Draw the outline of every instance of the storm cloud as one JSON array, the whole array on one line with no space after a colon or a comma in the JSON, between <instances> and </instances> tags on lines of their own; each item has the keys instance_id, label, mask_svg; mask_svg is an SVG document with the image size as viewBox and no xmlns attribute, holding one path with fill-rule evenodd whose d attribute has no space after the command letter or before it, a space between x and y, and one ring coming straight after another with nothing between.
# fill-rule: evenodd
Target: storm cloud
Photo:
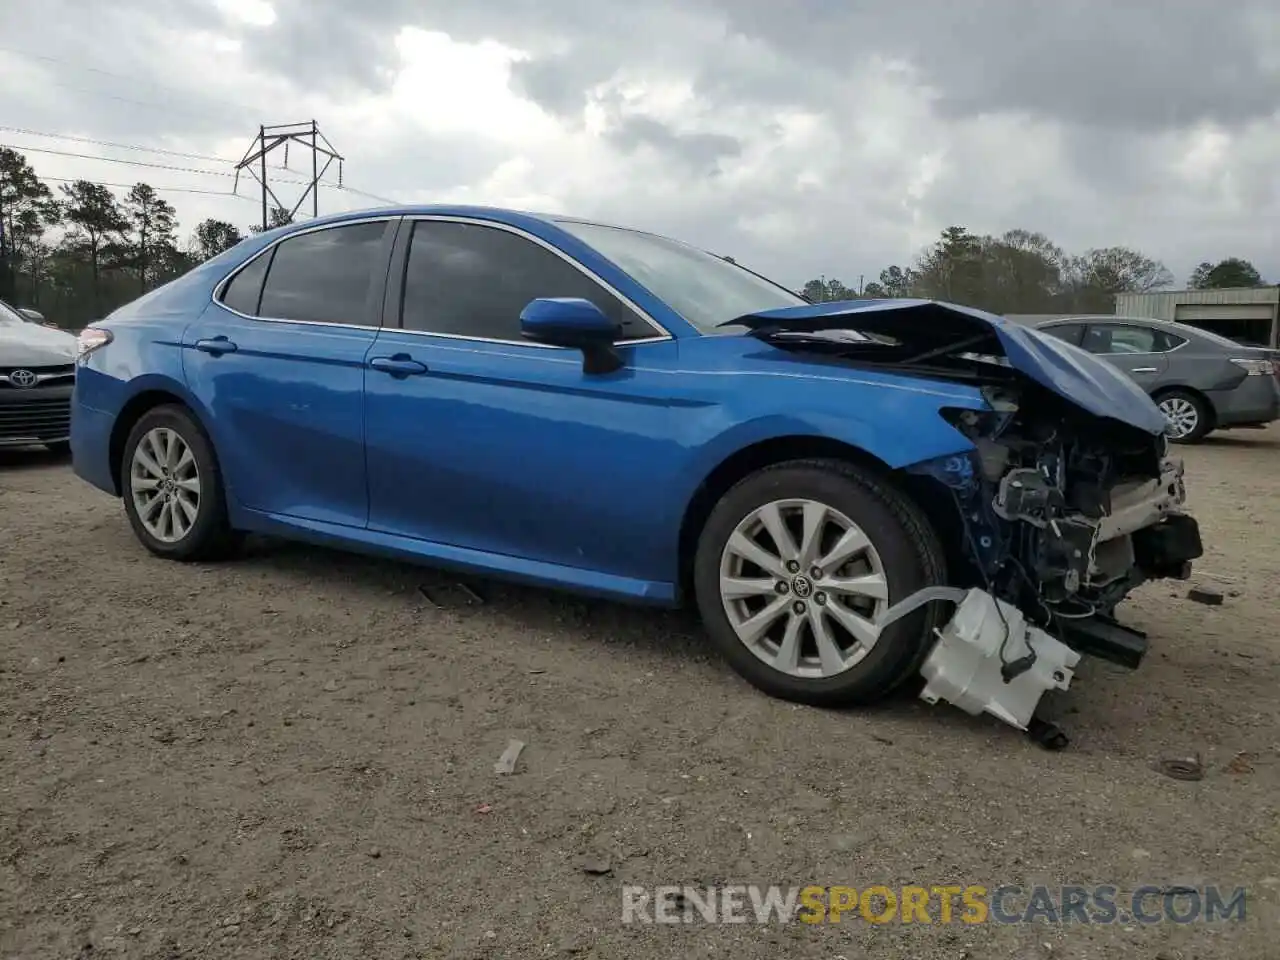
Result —
<instances>
[{"instance_id":1,"label":"storm cloud","mask_svg":"<svg viewBox=\"0 0 1280 960\"><path fill-rule=\"evenodd\" d=\"M346 157L344 183L383 197L522 205L605 218L688 238L794 284L822 272L850 280L908 260L943 227L960 223L983 233L1023 227L1042 231L1068 250L1127 243L1163 260L1182 278L1199 260L1247 256L1272 280L1280 276L1280 203L1274 171L1280 167L1280 12L1273 0L1077 0L1069 4L1039 0L794 1L742 0L604 0L589 7L563 0L499 0L481 5L438 0L211 0L125 0L108 6L85 0L0 9L0 125L223 157L240 154L260 124L315 118ZM231 186L225 177L31 153L40 174L210 189ZM249 222L255 209L244 200L174 193L170 198L188 225L205 215ZM65 150L68 142L2 131L0 143ZM327 187L321 209L365 206L369 199ZM81 152L154 161L158 157L94 146Z\"/></svg>"}]
</instances>

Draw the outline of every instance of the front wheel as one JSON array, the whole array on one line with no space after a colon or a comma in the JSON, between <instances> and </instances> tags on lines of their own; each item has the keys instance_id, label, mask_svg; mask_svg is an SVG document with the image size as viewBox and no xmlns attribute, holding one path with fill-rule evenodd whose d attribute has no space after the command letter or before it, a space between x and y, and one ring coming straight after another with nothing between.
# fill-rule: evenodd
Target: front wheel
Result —
<instances>
[{"instance_id":1,"label":"front wheel","mask_svg":"<svg viewBox=\"0 0 1280 960\"><path fill-rule=\"evenodd\" d=\"M181 561L212 560L229 554L240 538L229 526L222 479L212 444L187 410L174 404L148 410L134 425L124 446L121 473L125 511L136 535L146 548L158 556Z\"/></svg>"},{"instance_id":2,"label":"front wheel","mask_svg":"<svg viewBox=\"0 0 1280 960\"><path fill-rule=\"evenodd\" d=\"M927 652L938 620L933 604L878 631L874 621L891 605L923 587L945 582L943 552L935 534L918 509L876 475L840 461L796 461L763 469L735 485L714 508L700 537L693 575L699 610L711 638L730 665L754 686L775 697L822 706L851 705L879 700L915 673Z\"/></svg>"}]
</instances>

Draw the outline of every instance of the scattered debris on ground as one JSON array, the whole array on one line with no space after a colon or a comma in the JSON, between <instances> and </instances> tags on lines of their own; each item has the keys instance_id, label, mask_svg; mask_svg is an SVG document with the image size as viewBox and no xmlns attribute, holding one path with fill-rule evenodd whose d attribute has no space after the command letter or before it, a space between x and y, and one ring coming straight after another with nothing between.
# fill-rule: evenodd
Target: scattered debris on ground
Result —
<instances>
[{"instance_id":1,"label":"scattered debris on ground","mask_svg":"<svg viewBox=\"0 0 1280 960\"><path fill-rule=\"evenodd\" d=\"M1245 752L1238 752L1227 764L1225 768L1228 773L1239 775L1252 773L1254 772L1253 759L1251 755Z\"/></svg>"},{"instance_id":2,"label":"scattered debris on ground","mask_svg":"<svg viewBox=\"0 0 1280 960\"><path fill-rule=\"evenodd\" d=\"M1183 757L1165 758L1157 763L1156 769L1167 777L1185 781L1198 781L1203 779L1205 770L1201 759L1198 755L1194 757Z\"/></svg>"},{"instance_id":3,"label":"scattered debris on ground","mask_svg":"<svg viewBox=\"0 0 1280 960\"><path fill-rule=\"evenodd\" d=\"M479 591L470 584L457 580L422 583L417 586L417 591L433 608L444 609L459 606L465 607L482 605L487 602Z\"/></svg>"},{"instance_id":4,"label":"scattered debris on ground","mask_svg":"<svg viewBox=\"0 0 1280 960\"><path fill-rule=\"evenodd\" d=\"M510 774L514 772L518 759L526 744L518 740L510 740L506 748L495 763L494 770L496 774Z\"/></svg>"},{"instance_id":5,"label":"scattered debris on ground","mask_svg":"<svg viewBox=\"0 0 1280 960\"><path fill-rule=\"evenodd\" d=\"M436 570L261 540L234 562L191 565L159 561L139 547L117 502L75 480L66 463L0 451L0 862L0 955L18 957L459 957L707 958L817 960L887 955L932 960L1045 957L1043 941L1066 960L1250 960L1276 957L1274 928L1258 918L1280 897L1273 800L1280 795L1280 638L1280 553L1266 532L1280 524L1280 427L1186 447L1193 510L1206 529L1205 585L1227 593L1227 606L1208 609L1185 600L1191 581L1145 584L1116 613L1124 625L1148 633L1152 650L1135 673L1086 656L1079 683L1044 697L1042 717L1070 728L1072 747L1050 755L994 717L923 708L912 691L870 709L820 710L769 700L710 655L690 617L511 586L475 585L481 605ZM1053 881L1197 886L1201 869L1206 883L1249 884L1249 919L1242 923L982 924L981 940L963 923L904 923L869 925L852 913L837 925L704 924L694 898L672 897L670 914L689 914L692 923L621 923L622 885L797 884L1021 884L1030 873ZM1151 764L1201 751L1201 783L1168 782ZM492 769L510 737L526 742L511 776ZM497 891L507 906L478 904L477 891ZM611 872L589 873L589 857Z\"/></svg>"}]
</instances>

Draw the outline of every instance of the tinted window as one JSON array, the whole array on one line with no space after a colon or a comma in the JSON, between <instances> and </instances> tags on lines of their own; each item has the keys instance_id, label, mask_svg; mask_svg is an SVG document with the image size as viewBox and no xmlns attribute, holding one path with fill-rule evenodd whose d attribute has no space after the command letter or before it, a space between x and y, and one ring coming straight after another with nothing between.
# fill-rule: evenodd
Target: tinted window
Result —
<instances>
[{"instance_id":1,"label":"tinted window","mask_svg":"<svg viewBox=\"0 0 1280 960\"><path fill-rule=\"evenodd\" d=\"M1089 327L1083 343L1084 349L1096 354L1140 354L1165 352L1186 341L1155 329L1141 326L1110 324L1096 324Z\"/></svg>"},{"instance_id":2,"label":"tinted window","mask_svg":"<svg viewBox=\"0 0 1280 960\"><path fill-rule=\"evenodd\" d=\"M1079 347L1084 328L1082 324L1059 324L1040 328L1043 332L1068 342Z\"/></svg>"},{"instance_id":3,"label":"tinted window","mask_svg":"<svg viewBox=\"0 0 1280 960\"><path fill-rule=\"evenodd\" d=\"M387 223L372 222L325 229L286 239L277 245L266 279L258 315L278 319L361 324L369 322L366 306Z\"/></svg>"},{"instance_id":4,"label":"tinted window","mask_svg":"<svg viewBox=\"0 0 1280 960\"><path fill-rule=\"evenodd\" d=\"M614 296L562 257L525 238L502 229L465 223L420 221L414 224L405 276L402 323L406 329L516 341L521 340L519 315L531 300L547 297L574 297L590 300L622 328L621 340L652 337L659 333Z\"/></svg>"},{"instance_id":5,"label":"tinted window","mask_svg":"<svg viewBox=\"0 0 1280 960\"><path fill-rule=\"evenodd\" d=\"M250 316L257 315L262 289L262 284L272 257L273 251L269 251L254 259L235 276L225 290L221 301L229 308Z\"/></svg>"}]
</instances>

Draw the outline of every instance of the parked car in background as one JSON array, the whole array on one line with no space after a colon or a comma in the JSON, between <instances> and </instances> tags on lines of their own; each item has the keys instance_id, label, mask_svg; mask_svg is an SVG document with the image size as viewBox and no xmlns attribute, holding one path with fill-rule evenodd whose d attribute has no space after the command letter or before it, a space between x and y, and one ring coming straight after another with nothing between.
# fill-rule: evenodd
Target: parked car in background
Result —
<instances>
[{"instance_id":1,"label":"parked car in background","mask_svg":"<svg viewBox=\"0 0 1280 960\"><path fill-rule=\"evenodd\" d=\"M1059 318L1041 323L1037 328L1102 358L1127 373L1151 395L1168 420L1170 440L1181 443L1196 443L1214 430L1264 426L1280 418L1280 382L1276 364L1280 351L1242 345L1219 335L1181 323L1145 318Z\"/></svg>"},{"instance_id":2,"label":"parked car in background","mask_svg":"<svg viewBox=\"0 0 1280 960\"><path fill-rule=\"evenodd\" d=\"M0 447L42 445L62 452L69 448L71 398L74 384L76 337L64 331L49 328L0 301Z\"/></svg>"},{"instance_id":3,"label":"parked car in background","mask_svg":"<svg viewBox=\"0 0 1280 960\"><path fill-rule=\"evenodd\" d=\"M1195 519L1183 513L1182 463L1167 455L1164 416L1127 376L1051 337L976 310L928 301L812 303L739 265L672 239L601 224L489 208L408 207L310 220L253 237L81 331L72 424L73 466L79 477L117 496L140 543L166 559L195 560L228 552L245 532L268 533L661 606L695 600L714 644L744 677L772 695L820 705L871 701L924 673L927 694L1025 727L1043 691L1063 687L1084 649L1135 665L1143 640L1100 618L1145 579L1184 576L1202 548Z\"/></svg>"},{"instance_id":4,"label":"parked car in background","mask_svg":"<svg viewBox=\"0 0 1280 960\"><path fill-rule=\"evenodd\" d=\"M20 318L29 322L56 329L61 329L58 325L46 319L44 315L39 311L33 308L23 307L17 307L3 300L0 300L0 307L6 308L9 312L17 314Z\"/></svg>"}]
</instances>

